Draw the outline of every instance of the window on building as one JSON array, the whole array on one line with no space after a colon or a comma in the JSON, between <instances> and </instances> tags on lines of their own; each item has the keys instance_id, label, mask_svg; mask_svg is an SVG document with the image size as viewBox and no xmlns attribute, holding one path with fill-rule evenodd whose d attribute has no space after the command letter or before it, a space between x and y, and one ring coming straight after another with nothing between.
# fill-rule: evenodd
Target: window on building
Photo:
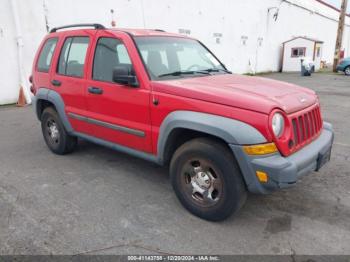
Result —
<instances>
[{"instance_id":1,"label":"window on building","mask_svg":"<svg viewBox=\"0 0 350 262\"><path fill-rule=\"evenodd\" d=\"M54 51L57 44L58 39L56 38L51 38L47 40L43 47L38 59L37 70L41 72L49 72Z\"/></svg>"},{"instance_id":2,"label":"window on building","mask_svg":"<svg viewBox=\"0 0 350 262\"><path fill-rule=\"evenodd\" d=\"M113 82L113 69L117 66L122 64L130 66L130 72L132 72L132 66L131 61L126 48L124 44L120 40L113 38L100 38L97 43L94 57L93 72L93 79L100 81Z\"/></svg>"},{"instance_id":3,"label":"window on building","mask_svg":"<svg viewBox=\"0 0 350 262\"><path fill-rule=\"evenodd\" d=\"M304 47L298 47L296 48L292 48L291 53L291 57L301 57L305 56L306 50L306 48Z\"/></svg>"},{"instance_id":4,"label":"window on building","mask_svg":"<svg viewBox=\"0 0 350 262\"><path fill-rule=\"evenodd\" d=\"M81 77L83 76L85 60L88 47L89 43L89 37L70 37L66 39L60 54L58 69L58 74L76 77Z\"/></svg>"},{"instance_id":5,"label":"window on building","mask_svg":"<svg viewBox=\"0 0 350 262\"><path fill-rule=\"evenodd\" d=\"M319 47L317 47L316 52L316 56L319 57L320 57L321 53L321 48Z\"/></svg>"}]
</instances>

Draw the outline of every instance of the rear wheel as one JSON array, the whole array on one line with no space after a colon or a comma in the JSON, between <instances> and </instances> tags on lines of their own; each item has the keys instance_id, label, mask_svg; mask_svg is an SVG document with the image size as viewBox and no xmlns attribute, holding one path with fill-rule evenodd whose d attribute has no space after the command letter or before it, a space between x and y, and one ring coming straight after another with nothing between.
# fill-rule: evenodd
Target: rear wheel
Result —
<instances>
[{"instance_id":1,"label":"rear wheel","mask_svg":"<svg viewBox=\"0 0 350 262\"><path fill-rule=\"evenodd\" d=\"M232 214L239 210L244 203L247 195L245 187L240 171L232 154L225 145L213 139L201 138L187 142L183 145L175 152L170 165L170 175L173 188L178 198L185 208L194 214L204 219L214 221L224 220Z\"/></svg>"},{"instance_id":2,"label":"rear wheel","mask_svg":"<svg viewBox=\"0 0 350 262\"><path fill-rule=\"evenodd\" d=\"M350 76L350 66L347 66L344 71L345 75Z\"/></svg>"},{"instance_id":3,"label":"rear wheel","mask_svg":"<svg viewBox=\"0 0 350 262\"><path fill-rule=\"evenodd\" d=\"M75 148L77 144L77 138L68 134L65 129L56 111L51 107L47 107L43 112L41 118L41 124L43 136L46 143L50 150L55 153L61 155L66 154L72 152Z\"/></svg>"}]
</instances>

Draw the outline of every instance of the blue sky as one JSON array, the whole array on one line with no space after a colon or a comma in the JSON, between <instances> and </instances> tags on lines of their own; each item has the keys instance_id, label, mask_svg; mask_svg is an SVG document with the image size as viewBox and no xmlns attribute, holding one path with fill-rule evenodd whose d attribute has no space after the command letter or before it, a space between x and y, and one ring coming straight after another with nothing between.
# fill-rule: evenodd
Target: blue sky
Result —
<instances>
[{"instance_id":1,"label":"blue sky","mask_svg":"<svg viewBox=\"0 0 350 262\"><path fill-rule=\"evenodd\" d=\"M333 5L338 8L340 8L341 4L341 0L323 0L326 2ZM348 7L347 9L349 14L350 12L350 5L348 2Z\"/></svg>"}]
</instances>

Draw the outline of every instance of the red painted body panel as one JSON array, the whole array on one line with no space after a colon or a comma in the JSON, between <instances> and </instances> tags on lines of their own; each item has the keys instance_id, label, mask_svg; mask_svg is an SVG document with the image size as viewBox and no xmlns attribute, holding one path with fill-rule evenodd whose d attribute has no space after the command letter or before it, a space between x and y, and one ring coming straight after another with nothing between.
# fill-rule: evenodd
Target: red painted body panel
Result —
<instances>
[{"instance_id":1,"label":"red painted body panel","mask_svg":"<svg viewBox=\"0 0 350 262\"><path fill-rule=\"evenodd\" d=\"M318 104L317 97L313 91L291 84L263 78L227 74L188 78L177 80L155 81L150 80L138 52L130 35L120 30L72 30L49 34L44 40L39 51L48 37L60 37L53 59L50 73L42 73L36 72L36 63L38 59L37 53L33 68L33 83L34 89L44 87L56 90L64 100L66 113L73 113L108 123L142 131L146 133L144 137L137 136L105 127L70 118L69 120L75 130L81 132L135 149L157 155L157 146L160 126L169 113L179 110L186 110L207 113L227 117L241 121L255 127L269 142L274 141L283 155L288 155L300 148L291 149L286 147L289 140L293 137L290 127L291 116L295 117L300 112ZM117 84L92 80L92 67L95 47L97 39L102 36L117 38L125 44L140 84L138 89ZM91 38L84 69L84 77L78 78L56 75L56 68L60 50L66 36L80 36L87 35ZM286 131L280 142L274 137L270 127L271 113L275 110L283 111L287 121ZM182 35L165 33L152 30L129 29L128 32L137 36L146 35L186 37ZM91 94L87 91L90 86L98 87L104 90L102 95ZM62 81L62 87L55 87L49 82L54 79ZM151 101L155 98L160 101L156 106Z\"/></svg>"},{"instance_id":2,"label":"red painted body panel","mask_svg":"<svg viewBox=\"0 0 350 262\"><path fill-rule=\"evenodd\" d=\"M217 115L238 120L249 124L253 126L265 136L267 140L271 141L272 138L269 132L268 125L268 115L261 113L229 106L204 101L192 98L183 97L155 91L154 94L159 100L159 105L157 106L152 105L151 110L153 134L153 147L156 153L160 125L168 114L177 110L185 110L205 113Z\"/></svg>"},{"instance_id":3,"label":"red painted body panel","mask_svg":"<svg viewBox=\"0 0 350 262\"><path fill-rule=\"evenodd\" d=\"M34 61L32 67L32 76L31 74L32 82L32 87L34 91L34 95L38 89L42 87L46 87L47 88L51 85L50 81L51 77L51 73L53 69L52 66L49 71L50 72L39 72L37 69L37 65L39 56L42 50L44 45L48 39L48 38L52 38L52 36L48 37L49 36L46 36L41 43L35 55ZM56 54L58 49L58 48L56 45L55 52Z\"/></svg>"},{"instance_id":4,"label":"red painted body panel","mask_svg":"<svg viewBox=\"0 0 350 262\"><path fill-rule=\"evenodd\" d=\"M85 87L86 78L87 74L87 63L89 54L91 51L91 44L94 40L95 30L80 30L76 32L69 31L65 31L61 33L55 33L60 36L60 39L57 50L53 58L53 62L51 68L55 69L51 73L51 80L56 80L61 81L62 85L58 87L51 85L50 87L58 92L64 100L66 113L73 113L85 116L87 111L87 106L84 87ZM89 45L86 56L85 61L84 70L84 74L81 78L62 75L57 73L58 62L61 50L65 41L69 37L74 37L76 36L82 36L89 37ZM84 133L88 134L92 134L91 128L89 124L85 122L74 119L70 119L71 124L74 130Z\"/></svg>"},{"instance_id":5,"label":"red painted body panel","mask_svg":"<svg viewBox=\"0 0 350 262\"><path fill-rule=\"evenodd\" d=\"M128 35L120 32L98 31L95 37L95 41L92 45L92 49L95 50L97 40L101 37L111 37L119 39L127 48L131 60L135 69L137 77L140 82L140 86L136 88L129 87L124 85L92 80L92 73L94 51L91 52L89 59L87 71L87 78L84 85L84 90L87 103L87 109L86 116L90 118L116 125L143 131L146 136L140 137L130 134L105 127L96 125L91 125L93 136L128 147L146 152L152 153L150 109L149 105L150 101L150 93L146 79L147 75L143 68L142 63L134 46L132 41ZM103 90L103 94L99 95L89 93L87 90L90 86L99 88Z\"/></svg>"},{"instance_id":6,"label":"red painted body panel","mask_svg":"<svg viewBox=\"0 0 350 262\"><path fill-rule=\"evenodd\" d=\"M295 85L275 80L258 77L253 77L230 74L190 78L180 80L160 81L153 84L155 91L206 101L259 112L269 114L275 108L279 108L288 114L292 113L312 105L316 102L316 97L314 92L305 88L299 87ZM299 102L301 98L307 99L304 103Z\"/></svg>"}]
</instances>

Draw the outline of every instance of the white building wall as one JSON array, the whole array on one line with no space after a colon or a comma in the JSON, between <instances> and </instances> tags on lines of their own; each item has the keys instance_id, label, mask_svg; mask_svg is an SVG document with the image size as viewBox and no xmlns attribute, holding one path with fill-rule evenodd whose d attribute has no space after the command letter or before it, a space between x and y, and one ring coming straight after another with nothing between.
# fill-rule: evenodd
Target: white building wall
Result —
<instances>
[{"instance_id":1,"label":"white building wall","mask_svg":"<svg viewBox=\"0 0 350 262\"><path fill-rule=\"evenodd\" d=\"M17 0L19 8L24 44L24 55L25 71L30 74L33 58L39 43L46 32L45 13L50 28L61 25L73 23L96 22L109 26L111 21L110 9L114 9L118 27L141 28L159 28L172 32L176 32L180 29L189 29L192 36L198 38L204 43L235 73L249 73L280 70L281 62L282 42L297 36L303 35L324 41L322 59L331 62L334 50L338 16L338 12L313 0L249 0L245 1L231 0L127 0ZM15 32L13 19L10 6L10 0L0 0L0 104L15 102L18 95L19 84ZM350 21L347 17L344 39L346 54L350 56ZM276 9L272 9L268 12L271 7L279 7L279 13L277 21L272 20ZM216 43L215 33L221 33L220 43Z\"/></svg>"},{"instance_id":2,"label":"white building wall","mask_svg":"<svg viewBox=\"0 0 350 262\"><path fill-rule=\"evenodd\" d=\"M18 96L19 84L19 77L17 59L15 32L15 29L13 17L11 15L11 6L9 1L5 1L0 4L1 8L0 9L0 104L12 103L16 100Z\"/></svg>"}]
</instances>

